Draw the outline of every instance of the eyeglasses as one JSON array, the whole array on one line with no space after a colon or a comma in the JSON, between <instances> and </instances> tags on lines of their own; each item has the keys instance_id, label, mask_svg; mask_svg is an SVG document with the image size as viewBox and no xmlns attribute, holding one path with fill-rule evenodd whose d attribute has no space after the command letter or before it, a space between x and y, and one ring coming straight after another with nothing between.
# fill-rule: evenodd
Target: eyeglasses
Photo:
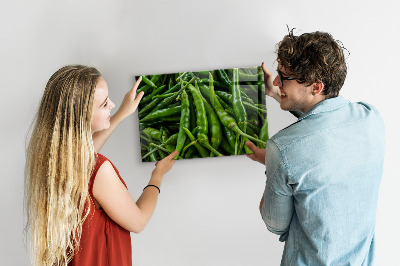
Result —
<instances>
[{"instance_id":1,"label":"eyeglasses","mask_svg":"<svg viewBox=\"0 0 400 266\"><path fill-rule=\"evenodd\" d=\"M282 86L283 88L283 81L286 80L295 80L298 78L294 77L287 77L283 76L282 72L278 70L277 70L280 80Z\"/></svg>"}]
</instances>

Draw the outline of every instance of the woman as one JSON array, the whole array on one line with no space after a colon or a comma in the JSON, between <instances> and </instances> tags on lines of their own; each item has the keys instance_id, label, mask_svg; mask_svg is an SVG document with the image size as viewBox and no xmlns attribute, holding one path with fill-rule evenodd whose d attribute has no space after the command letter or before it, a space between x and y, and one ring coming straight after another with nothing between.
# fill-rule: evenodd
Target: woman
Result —
<instances>
[{"instance_id":1,"label":"woman","mask_svg":"<svg viewBox=\"0 0 400 266\"><path fill-rule=\"evenodd\" d=\"M155 208L163 175L168 172L174 163L175 152L157 163L149 182L136 202L131 197L115 166L105 157L98 153L119 123L135 111L144 93L135 94L141 77L126 95L118 111L110 119L110 112L115 106L109 97L107 84L95 68L77 65L63 67L52 75L46 86L35 121L27 152L25 187L27 214L27 228L30 232L33 265L132 265L130 232L140 233L148 222Z\"/></svg>"}]
</instances>

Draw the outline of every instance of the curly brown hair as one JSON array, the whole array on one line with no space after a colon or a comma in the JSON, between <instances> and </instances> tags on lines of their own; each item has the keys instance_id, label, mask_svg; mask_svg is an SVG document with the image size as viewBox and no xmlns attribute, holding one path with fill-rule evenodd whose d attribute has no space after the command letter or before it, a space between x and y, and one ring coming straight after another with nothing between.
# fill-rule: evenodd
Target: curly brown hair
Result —
<instances>
[{"instance_id":1,"label":"curly brown hair","mask_svg":"<svg viewBox=\"0 0 400 266\"><path fill-rule=\"evenodd\" d=\"M339 92L343 85L347 74L347 68L343 51L345 49L340 42L335 40L329 33L321 32L317 31L312 33L305 33L298 36L293 35L293 28L277 45L277 60L285 69L287 73L296 77L298 82L302 84L304 83L308 86L315 82L321 82L325 85L322 93L328 98L332 98L338 96Z\"/></svg>"}]
</instances>

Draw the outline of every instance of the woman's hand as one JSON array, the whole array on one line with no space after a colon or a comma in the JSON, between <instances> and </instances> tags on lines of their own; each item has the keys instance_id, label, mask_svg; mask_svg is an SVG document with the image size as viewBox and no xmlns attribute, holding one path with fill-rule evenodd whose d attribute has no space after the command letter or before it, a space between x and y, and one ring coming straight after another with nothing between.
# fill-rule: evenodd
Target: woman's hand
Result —
<instances>
[{"instance_id":1,"label":"woman's hand","mask_svg":"<svg viewBox=\"0 0 400 266\"><path fill-rule=\"evenodd\" d=\"M255 144L250 141L246 141L245 144L248 148L254 152L254 154L246 154L246 156L253 160L258 162L264 165L265 165L265 157L266 153L265 149L259 148L254 145Z\"/></svg>"},{"instance_id":2,"label":"woman's hand","mask_svg":"<svg viewBox=\"0 0 400 266\"><path fill-rule=\"evenodd\" d=\"M116 114L120 115L122 119L124 119L136 111L140 101L142 98L144 94L144 92L140 92L136 97L136 92L139 85L142 79L142 77L140 77L135 83L130 91L127 92Z\"/></svg>"},{"instance_id":3,"label":"woman's hand","mask_svg":"<svg viewBox=\"0 0 400 266\"><path fill-rule=\"evenodd\" d=\"M172 167L175 162L175 161L174 157L179 153L176 151L173 152L160 161L156 162L156 168L153 170L152 175L155 176L159 176L161 177L169 171Z\"/></svg>"},{"instance_id":4,"label":"woman's hand","mask_svg":"<svg viewBox=\"0 0 400 266\"><path fill-rule=\"evenodd\" d=\"M273 84L274 78L272 74L265 66L264 61L261 66L263 70L264 74L265 91L265 95L272 97L280 103L281 101L280 94L280 90L278 86L274 86Z\"/></svg>"}]
</instances>

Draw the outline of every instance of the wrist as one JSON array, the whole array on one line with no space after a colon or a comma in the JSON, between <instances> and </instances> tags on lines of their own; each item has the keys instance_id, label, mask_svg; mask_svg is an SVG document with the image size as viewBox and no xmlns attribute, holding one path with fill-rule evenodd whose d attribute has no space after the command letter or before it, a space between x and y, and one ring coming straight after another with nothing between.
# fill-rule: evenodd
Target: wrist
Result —
<instances>
[{"instance_id":1,"label":"wrist","mask_svg":"<svg viewBox=\"0 0 400 266\"><path fill-rule=\"evenodd\" d=\"M126 118L120 110L117 110L115 114L112 116L113 122L119 123L123 121Z\"/></svg>"},{"instance_id":2,"label":"wrist","mask_svg":"<svg viewBox=\"0 0 400 266\"><path fill-rule=\"evenodd\" d=\"M153 171L151 177L150 182L149 180L149 184L152 183L150 184L160 185L162 181L163 175L161 174L157 171Z\"/></svg>"}]
</instances>

